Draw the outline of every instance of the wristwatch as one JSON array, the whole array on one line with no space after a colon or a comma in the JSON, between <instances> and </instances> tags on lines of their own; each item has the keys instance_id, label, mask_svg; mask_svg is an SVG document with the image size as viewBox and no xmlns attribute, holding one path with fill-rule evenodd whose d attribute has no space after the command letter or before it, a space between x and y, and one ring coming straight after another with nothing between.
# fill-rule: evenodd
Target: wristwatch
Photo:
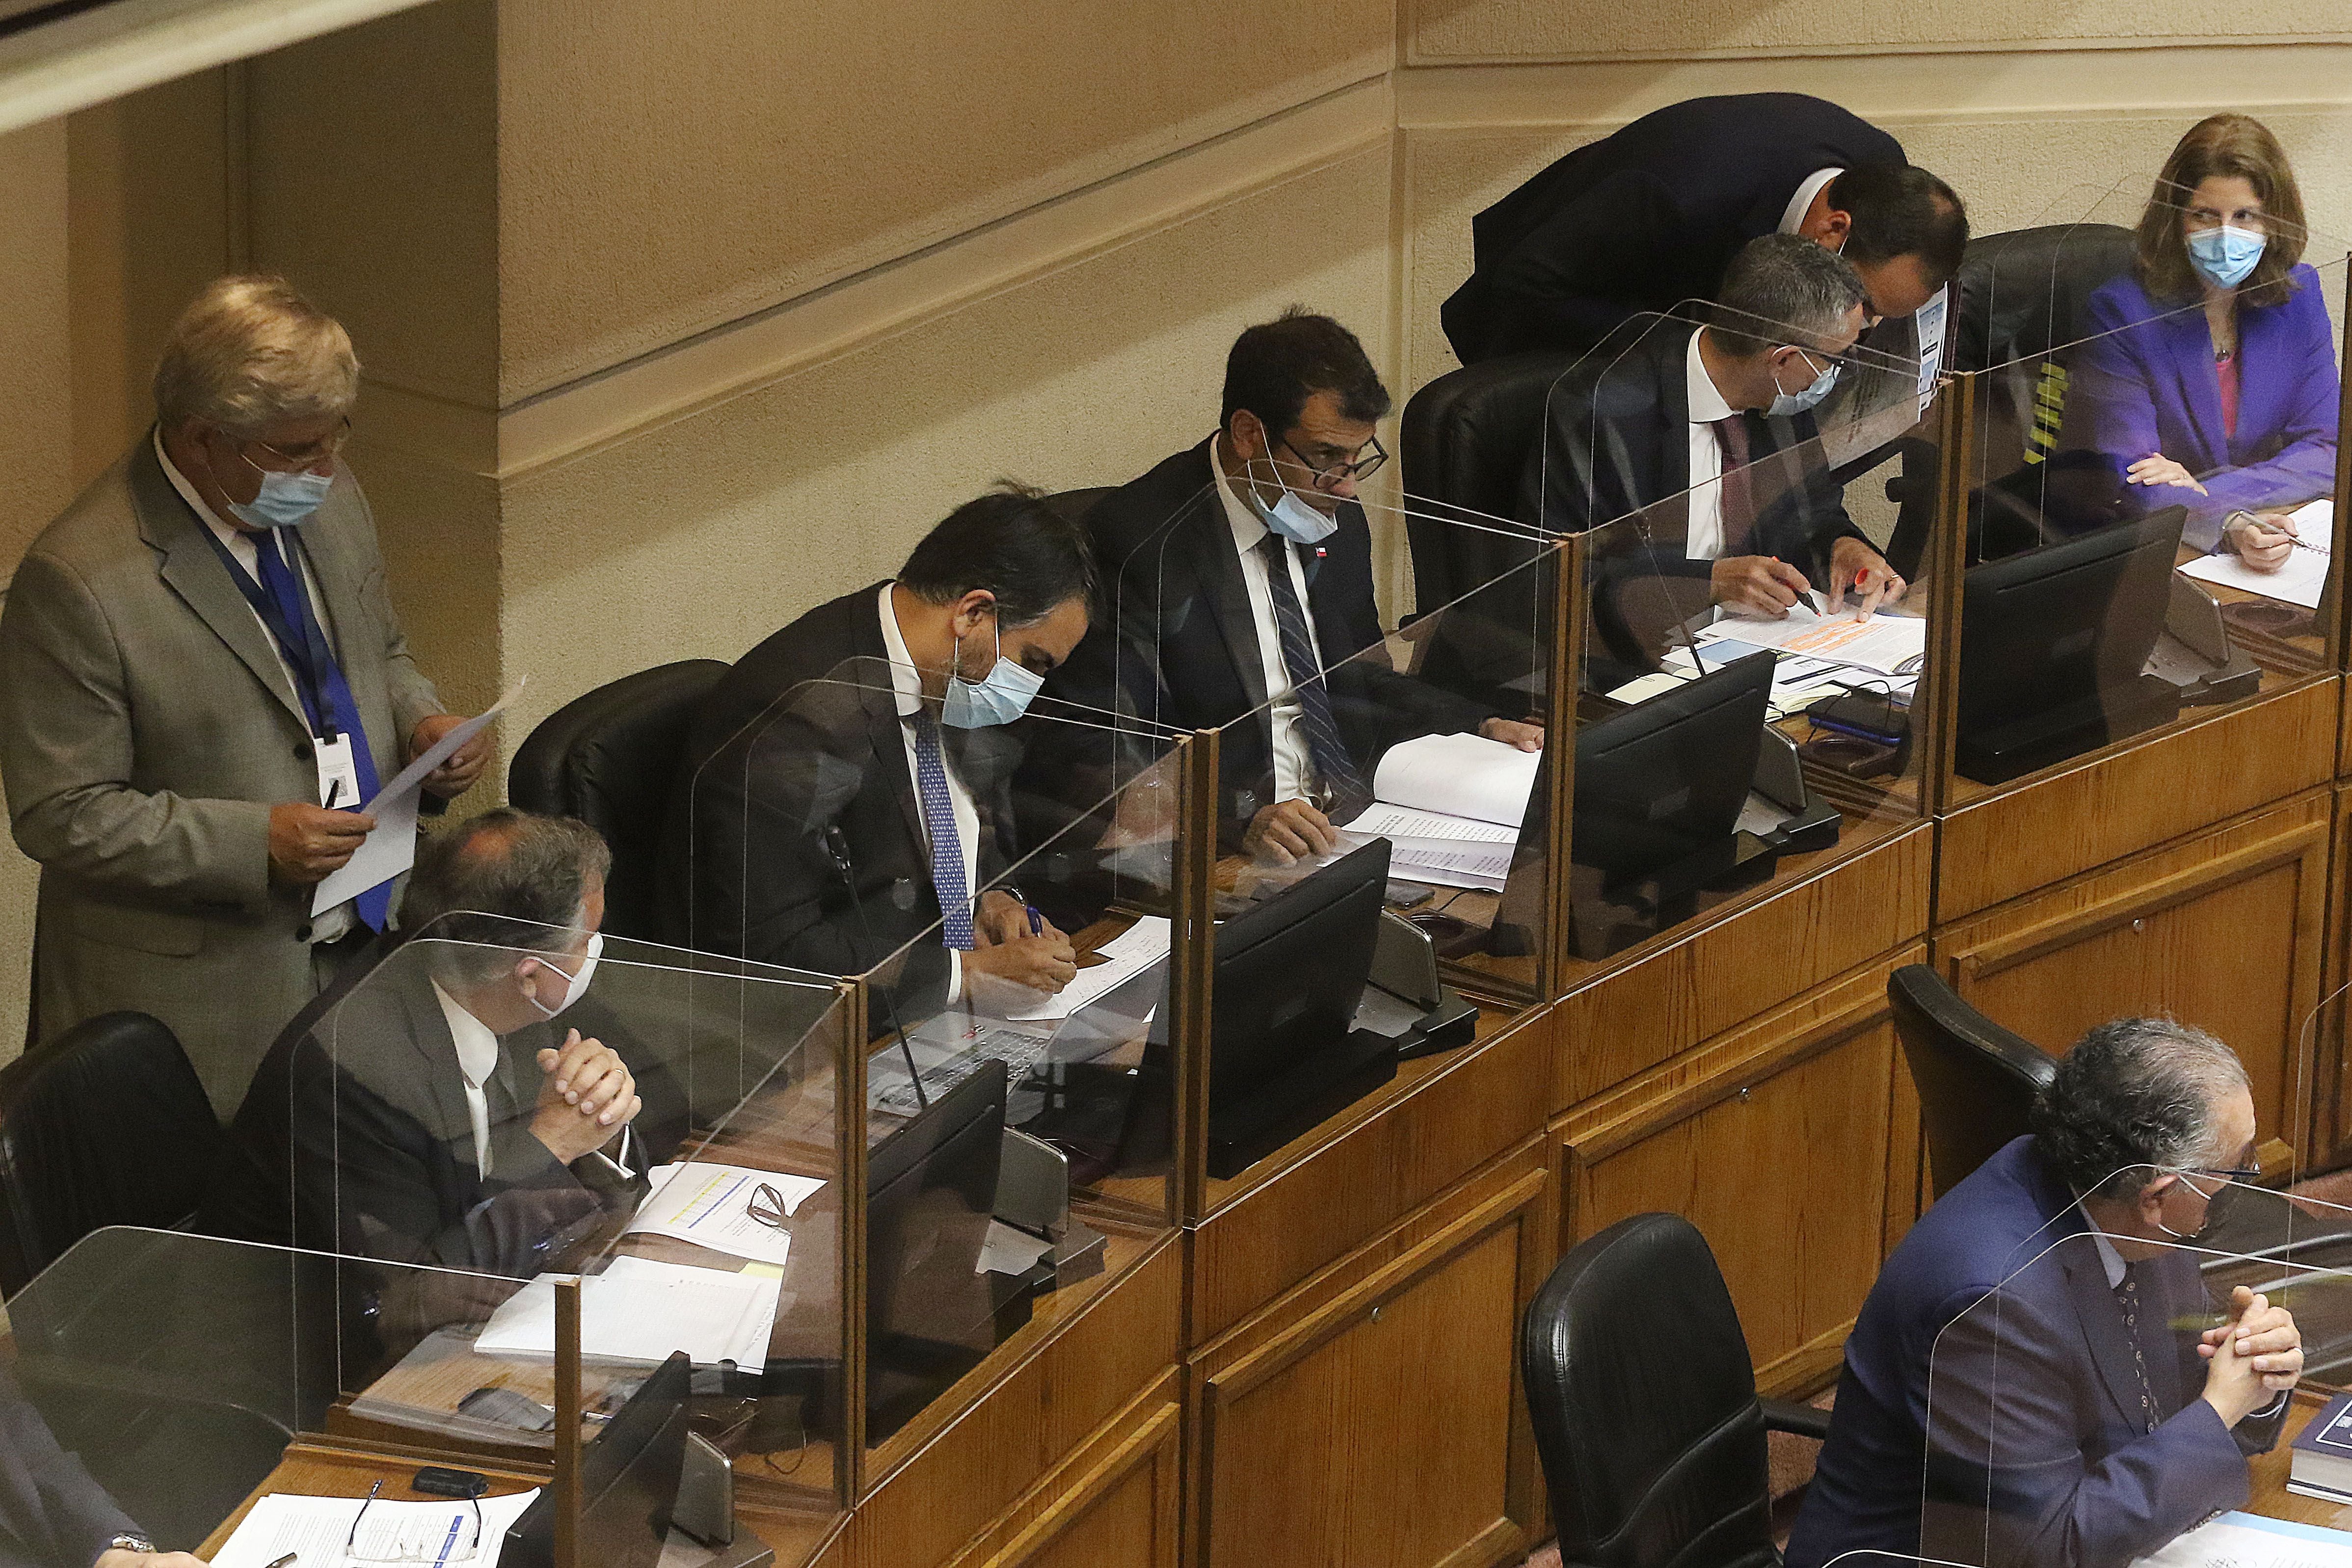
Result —
<instances>
[{"instance_id":1,"label":"wristwatch","mask_svg":"<svg viewBox=\"0 0 2352 1568\"><path fill-rule=\"evenodd\" d=\"M153 1554L158 1551L151 1541L134 1534L118 1534L109 1540L101 1552L119 1550L127 1551L142 1554Z\"/></svg>"}]
</instances>

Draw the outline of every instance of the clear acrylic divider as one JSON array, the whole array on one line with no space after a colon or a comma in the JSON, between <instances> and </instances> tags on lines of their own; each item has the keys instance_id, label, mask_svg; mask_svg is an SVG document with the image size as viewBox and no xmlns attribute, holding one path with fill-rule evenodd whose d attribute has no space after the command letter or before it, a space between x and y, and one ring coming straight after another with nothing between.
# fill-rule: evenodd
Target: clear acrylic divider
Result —
<instances>
[{"instance_id":1,"label":"clear acrylic divider","mask_svg":"<svg viewBox=\"0 0 2352 1568\"><path fill-rule=\"evenodd\" d=\"M1969 1564L2117 1564L2163 1552L2162 1563L2231 1562L2268 1539L2268 1551L2287 1551L2297 1530L2352 1526L2352 1488L2291 1474L2289 1444L2335 1390L2352 1384L2352 1210L2313 1197L2252 1186L2227 1172L2129 1167L2097 1184L2077 1207L2053 1167L2033 1157L2053 1220L2014 1244L1932 1343L1919 1470L1877 1477L1881 1512L1898 1513L1907 1487L1919 1497L1919 1551L1929 1560ZM2275 1333L2283 1311L2301 1337L2301 1374L2265 1370L2235 1348L2237 1324ZM1848 1418L1909 1419L1879 1409Z\"/></svg>"},{"instance_id":2,"label":"clear acrylic divider","mask_svg":"<svg viewBox=\"0 0 2352 1568\"><path fill-rule=\"evenodd\" d=\"M1119 644L1097 636L1018 719L972 726L944 702L947 672L854 658L708 733L690 768L682 907L695 925L753 957L824 966L861 979L865 1102L854 1133L862 1145L863 1432L870 1448L955 1410L941 1396L1017 1338L1026 1343L1137 1263L1173 1227L1174 1108L1180 1082L1164 1033L1181 744L1170 726L1126 705ZM709 1133L709 1146L726 1152L772 1144L811 1107L755 1092Z\"/></svg>"},{"instance_id":3,"label":"clear acrylic divider","mask_svg":"<svg viewBox=\"0 0 2352 1568\"><path fill-rule=\"evenodd\" d=\"M854 1047L852 998L834 977L460 910L416 932L290 1027L259 1070L237 1125L236 1155L205 1212L207 1229L313 1257L362 1339L340 1341L341 1422L395 1440L484 1444L544 1458L551 1444L553 1281L582 1276L588 1409L607 1417L675 1351L688 1354L697 1396L711 1396L704 1432L734 1464L739 1500L758 1504L783 1556L814 1543L845 1504L850 1478L839 1444L846 1281L838 1226L844 1133L834 1088ZM768 1138L717 1142L747 1103L760 1106Z\"/></svg>"},{"instance_id":4,"label":"clear acrylic divider","mask_svg":"<svg viewBox=\"0 0 2352 1568\"><path fill-rule=\"evenodd\" d=\"M1964 527L1968 576L1959 604L1961 656L1956 692L1956 804L2116 744L2289 688L2334 668L2335 479L2345 246L2283 227L2216 325L2187 258L2185 235L2208 225L2208 214L2147 199L2145 181L2134 189L2091 193L2067 221L1979 242L1963 270L1955 356L1970 370Z\"/></svg>"},{"instance_id":5,"label":"clear acrylic divider","mask_svg":"<svg viewBox=\"0 0 2352 1568\"><path fill-rule=\"evenodd\" d=\"M1774 880L1863 849L1920 818L1934 645L1930 584L1889 564L1898 517L1850 495L1838 453L1886 454L1920 429L1938 393L1916 364L1847 348L1838 360L1840 436L1833 448L1811 413L1745 413L1708 454L1720 476L1676 488L1692 466L1684 384L1698 331L1700 368L1717 396L1758 402L1771 358L1814 337L1751 321L1735 330L1651 317L1632 339L1588 357L1553 386L1543 449L1532 455L1549 521L1579 523L1584 589L1568 893L1571 961L1599 964ZM1931 517L1914 553L1934 561Z\"/></svg>"}]
</instances>

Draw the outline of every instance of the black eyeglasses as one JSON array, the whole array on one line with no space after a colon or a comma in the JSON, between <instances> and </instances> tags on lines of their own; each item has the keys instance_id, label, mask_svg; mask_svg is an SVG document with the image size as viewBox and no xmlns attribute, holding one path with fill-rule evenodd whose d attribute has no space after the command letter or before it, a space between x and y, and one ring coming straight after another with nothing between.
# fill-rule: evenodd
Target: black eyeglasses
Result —
<instances>
[{"instance_id":1,"label":"black eyeglasses","mask_svg":"<svg viewBox=\"0 0 2352 1568\"><path fill-rule=\"evenodd\" d=\"M1289 451L1310 475L1317 488L1324 489L1346 480L1361 480L1377 471L1388 461L1389 456L1376 436L1360 448L1353 460L1318 468L1286 438L1280 438L1277 444Z\"/></svg>"},{"instance_id":2,"label":"black eyeglasses","mask_svg":"<svg viewBox=\"0 0 2352 1568\"><path fill-rule=\"evenodd\" d=\"M747 1216L755 1222L772 1228L784 1229L791 1213L783 1195L770 1183L756 1184L751 1198L747 1202Z\"/></svg>"}]
</instances>

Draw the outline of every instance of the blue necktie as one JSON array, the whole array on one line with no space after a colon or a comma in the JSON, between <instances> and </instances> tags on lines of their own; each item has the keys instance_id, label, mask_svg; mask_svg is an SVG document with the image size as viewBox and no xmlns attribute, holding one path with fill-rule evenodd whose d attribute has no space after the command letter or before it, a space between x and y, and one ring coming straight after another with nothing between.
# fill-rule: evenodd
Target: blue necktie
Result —
<instances>
[{"instance_id":1,"label":"blue necktie","mask_svg":"<svg viewBox=\"0 0 2352 1568\"><path fill-rule=\"evenodd\" d=\"M1317 662L1306 619L1290 575L1288 542L1270 530L1258 547L1264 559L1284 665L1298 702L1313 765L1328 795L1327 816L1339 824L1352 820L1370 804L1371 798L1336 727L1323 674Z\"/></svg>"},{"instance_id":2,"label":"blue necktie","mask_svg":"<svg viewBox=\"0 0 2352 1568\"><path fill-rule=\"evenodd\" d=\"M942 757L939 729L928 712L919 711L912 716L918 790L929 841L934 887L942 912L943 941L947 947L971 952L977 945L961 844Z\"/></svg>"},{"instance_id":3,"label":"blue necktie","mask_svg":"<svg viewBox=\"0 0 2352 1568\"><path fill-rule=\"evenodd\" d=\"M280 533L274 529L255 538L261 586L278 613L279 624L298 630L307 647L286 650L289 664L308 664L314 690L302 690L304 683L297 679L298 696L307 707L322 701L328 712L308 714L315 738L330 723L335 733L350 737L361 797L350 806L354 810L373 799L381 785L365 734L345 677L296 577L279 550ZM382 931L388 923L392 883L388 880L357 894L352 902L358 917L372 930Z\"/></svg>"}]
</instances>

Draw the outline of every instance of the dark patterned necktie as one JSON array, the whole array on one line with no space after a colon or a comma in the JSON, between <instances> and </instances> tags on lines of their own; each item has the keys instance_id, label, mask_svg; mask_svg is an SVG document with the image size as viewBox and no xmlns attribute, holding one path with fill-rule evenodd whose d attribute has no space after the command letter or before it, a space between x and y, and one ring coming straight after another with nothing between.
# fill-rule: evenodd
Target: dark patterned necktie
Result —
<instances>
[{"instance_id":1,"label":"dark patterned necktie","mask_svg":"<svg viewBox=\"0 0 2352 1568\"><path fill-rule=\"evenodd\" d=\"M917 786L929 847L933 881L942 915L942 941L947 947L971 952L977 944L961 849L944 765L938 727L928 712L919 710L912 717L917 768Z\"/></svg>"},{"instance_id":2,"label":"dark patterned necktie","mask_svg":"<svg viewBox=\"0 0 2352 1568\"><path fill-rule=\"evenodd\" d=\"M1318 664L1304 612L1291 577L1288 541L1270 530L1257 547L1264 559L1284 666L1297 700L1314 768L1330 797L1326 814L1337 824L1349 821L1370 804L1371 797L1340 737L1330 706L1323 672Z\"/></svg>"},{"instance_id":3,"label":"dark patterned necktie","mask_svg":"<svg viewBox=\"0 0 2352 1568\"><path fill-rule=\"evenodd\" d=\"M1749 538L1753 529L1754 506L1748 466L1752 455L1743 414L1735 412L1730 417L1711 422L1721 451L1722 474L1717 489L1723 558L1749 553Z\"/></svg>"},{"instance_id":4,"label":"dark patterned necktie","mask_svg":"<svg viewBox=\"0 0 2352 1568\"><path fill-rule=\"evenodd\" d=\"M2126 1264L2123 1280L2115 1288L2115 1294L2122 1312L2125 1329L2130 1346L2141 1404L2144 1430L2152 1433L2159 1423L2140 1327L2141 1306L2138 1289L2138 1264Z\"/></svg>"}]
</instances>

